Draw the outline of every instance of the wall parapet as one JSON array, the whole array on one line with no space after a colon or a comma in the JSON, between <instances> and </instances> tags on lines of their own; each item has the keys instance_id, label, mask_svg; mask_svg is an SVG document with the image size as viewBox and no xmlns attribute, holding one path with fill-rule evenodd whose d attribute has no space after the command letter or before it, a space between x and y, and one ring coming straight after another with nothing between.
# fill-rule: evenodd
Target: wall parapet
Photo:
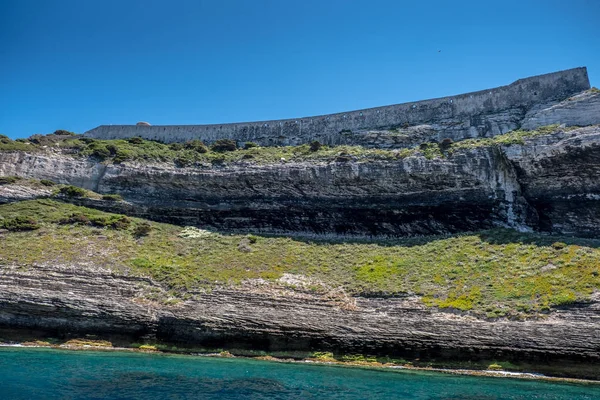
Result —
<instances>
[{"instance_id":1,"label":"wall parapet","mask_svg":"<svg viewBox=\"0 0 600 400\"><path fill-rule=\"evenodd\" d=\"M197 139L209 143L222 138L233 139L241 143L251 141L263 146L296 145L316 140L329 145L365 143L364 133L369 130L412 127L426 124L431 126L430 139L449 137L455 140L470 137L490 137L518 128L525 113L535 105L562 100L590 88L586 67L581 67L522 79L505 86L452 96L317 116L266 121L203 125L102 125L85 133L86 137L102 139L123 139L137 136L166 143L181 142Z\"/></svg>"}]
</instances>

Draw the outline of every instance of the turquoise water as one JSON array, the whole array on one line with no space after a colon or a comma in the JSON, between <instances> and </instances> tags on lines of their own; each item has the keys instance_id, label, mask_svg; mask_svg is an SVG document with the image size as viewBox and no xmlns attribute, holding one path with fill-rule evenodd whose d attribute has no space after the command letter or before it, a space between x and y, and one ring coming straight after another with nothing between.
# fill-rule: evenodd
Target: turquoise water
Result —
<instances>
[{"instance_id":1,"label":"turquoise water","mask_svg":"<svg viewBox=\"0 0 600 400\"><path fill-rule=\"evenodd\" d=\"M600 386L564 384L512 379L475 377L408 371L387 371L304 364L288 364L242 359L228 359L119 352L65 351L46 349L0 348L0 399L210 399L444 399L448 400L529 399L600 399Z\"/></svg>"}]
</instances>

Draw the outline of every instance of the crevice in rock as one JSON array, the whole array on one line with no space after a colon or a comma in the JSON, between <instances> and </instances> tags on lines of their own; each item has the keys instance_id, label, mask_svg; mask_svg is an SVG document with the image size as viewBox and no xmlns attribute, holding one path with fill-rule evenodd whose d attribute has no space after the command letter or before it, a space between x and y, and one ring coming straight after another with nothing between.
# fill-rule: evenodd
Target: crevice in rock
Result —
<instances>
[{"instance_id":1,"label":"crevice in rock","mask_svg":"<svg viewBox=\"0 0 600 400\"><path fill-rule=\"evenodd\" d=\"M537 211L528 201L524 196L519 179L517 169L513 163L507 156L501 146L494 146L489 149L497 162L497 168L495 168L497 189L501 192L504 198L502 203L503 207L501 214L504 218L507 227L513 228L524 232L534 230L538 228L539 218Z\"/></svg>"}]
</instances>

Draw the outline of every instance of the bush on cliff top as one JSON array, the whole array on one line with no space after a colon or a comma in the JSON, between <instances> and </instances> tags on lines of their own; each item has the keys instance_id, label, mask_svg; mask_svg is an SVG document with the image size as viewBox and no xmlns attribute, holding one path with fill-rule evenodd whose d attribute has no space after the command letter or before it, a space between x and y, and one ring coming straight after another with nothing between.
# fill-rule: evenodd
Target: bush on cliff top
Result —
<instances>
[{"instance_id":1,"label":"bush on cliff top","mask_svg":"<svg viewBox=\"0 0 600 400\"><path fill-rule=\"evenodd\" d=\"M36 151L35 147L30 145L30 143L21 140L15 141L11 140L8 136L0 135L0 151Z\"/></svg>"},{"instance_id":2,"label":"bush on cliff top","mask_svg":"<svg viewBox=\"0 0 600 400\"><path fill-rule=\"evenodd\" d=\"M380 241L328 242L299 240L283 237L269 237L221 234L207 231L201 235L186 235L181 227L152 222L152 233L142 241L137 240L136 229L147 221L120 216L47 199L0 205L0 214L6 221L18 217L31 218L44 224L44 236L25 232L5 234L0 242L0 262L21 265L48 262L80 263L93 261L96 265L111 268L129 268L137 274L150 276L178 290L227 284L236 284L246 279L259 278L274 282L286 272L319 284L304 288L323 294L337 287L349 294L382 295L413 294L421 297L424 303L430 306L456 309L494 317L531 315L546 311L553 307L588 300L593 292L600 287L600 241L524 233L501 229L461 235ZM241 242L248 243L252 251L237 251ZM97 230L101 225L111 228L102 231L102 239L98 237ZM65 218L73 221L65 225L56 224ZM128 229L118 230L127 224Z\"/></svg>"}]
</instances>

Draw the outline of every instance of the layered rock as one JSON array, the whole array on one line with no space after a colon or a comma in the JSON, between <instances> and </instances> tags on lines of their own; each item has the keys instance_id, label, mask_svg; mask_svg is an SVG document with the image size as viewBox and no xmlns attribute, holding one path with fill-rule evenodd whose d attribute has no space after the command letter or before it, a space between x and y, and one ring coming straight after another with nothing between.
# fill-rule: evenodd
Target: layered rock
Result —
<instances>
[{"instance_id":1,"label":"layered rock","mask_svg":"<svg viewBox=\"0 0 600 400\"><path fill-rule=\"evenodd\" d=\"M52 149L36 152L0 152L0 175L42 179L83 187L99 193L120 193L125 202L73 197L67 200L84 205L150 219L228 231L310 234L401 236L462 232L498 226L597 238L600 234L600 125L573 129L562 128L552 134L527 137L519 144L462 143L445 152L444 157L429 159L419 152L387 160L344 159L326 162L284 162L265 165L248 162L179 168L171 164L132 163L111 164L75 157ZM86 265L1 266L0 271L0 328L62 336L91 334L128 340L149 339L192 346L233 347L272 350L319 350L438 359L500 359L594 366L600 364L600 299L596 291L590 302L552 311L546 318L521 321L484 319L426 308L417 298L346 297L334 298L267 284L245 284L238 288L220 287L208 292L190 292L191 299L169 306L169 302L149 301L148 292L166 298L168 289L151 280L95 267L92 261ZM466 124L452 124L453 114L397 130L347 132L350 142L379 147L408 147L445 137L465 138L472 126L487 126L485 135L477 127L475 136L491 136L516 127L531 128L552 123L574 126L600 123L600 94L591 91L564 99L573 93L561 92L562 98L520 109L505 109L480 121L476 115ZM51 188L33 187L19 183L0 186L0 203L53 195ZM571 375L600 379L600 375L592 369Z\"/></svg>"},{"instance_id":2,"label":"layered rock","mask_svg":"<svg viewBox=\"0 0 600 400\"><path fill-rule=\"evenodd\" d=\"M531 137L523 144L482 146L453 151L442 158L428 159L421 155L385 161L307 162L260 165L242 162L223 166L178 168L170 164L103 164L90 159L78 159L59 154L29 153L0 153L0 172L5 175L44 179L80 186L101 193L119 193L128 203L79 201L83 204L183 225L194 225L232 231L328 233L352 235L402 236L460 232L500 226L592 237L598 235L600 184L597 178L600 153L600 126L568 130L564 129L550 135ZM576 201L577 208L570 207Z\"/></svg>"},{"instance_id":3,"label":"layered rock","mask_svg":"<svg viewBox=\"0 0 600 400\"><path fill-rule=\"evenodd\" d=\"M600 361L600 336L597 329L600 323L600 304L597 300L588 304L557 311L546 319L525 321L485 320L426 308L415 298L371 298L339 299L269 286L251 285L234 290L225 288L193 293L193 298L173 306L144 299L144 293L151 291L165 295L165 289L148 279L137 278L90 266L8 267L0 269L0 328L18 329L65 337L91 334L107 338L115 337L131 341L158 340L169 344L273 351L314 350L410 357L420 357L425 359L537 361L542 371L545 364L576 363L582 366L592 366ZM600 379L598 371L582 368L576 376Z\"/></svg>"}]
</instances>

